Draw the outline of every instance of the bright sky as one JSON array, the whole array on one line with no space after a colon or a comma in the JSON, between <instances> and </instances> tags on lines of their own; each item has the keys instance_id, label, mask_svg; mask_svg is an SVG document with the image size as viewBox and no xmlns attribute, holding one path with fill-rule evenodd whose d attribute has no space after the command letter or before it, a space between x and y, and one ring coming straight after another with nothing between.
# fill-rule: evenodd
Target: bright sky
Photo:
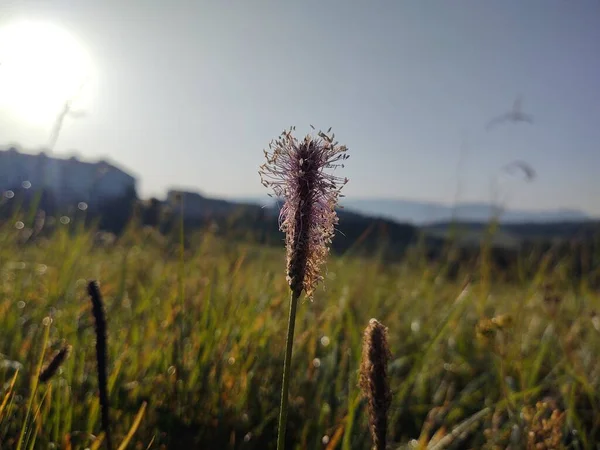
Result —
<instances>
[{"instance_id":1,"label":"bright sky","mask_svg":"<svg viewBox=\"0 0 600 450\"><path fill-rule=\"evenodd\" d=\"M60 155L75 151L86 158L110 157L139 177L141 195L162 195L169 186L184 186L214 195L246 197L265 193L256 170L263 161L262 149L285 128L295 124L299 133L310 132L309 123L324 129L331 127L352 154L344 173L351 179L344 192L348 196L451 201L490 201L490 185L503 166L516 159L527 161L539 175L532 184L513 176L509 206L516 208L578 208L600 216L600 4L597 0L405 1L304 0L300 1L72 0L1 0L0 27L24 20L44 21L65 30L86 53L93 66L85 118L67 118L55 151ZM28 119L0 100L0 145L15 143L37 149L48 142L53 120ZM508 124L486 131L485 124L495 116L510 110L517 96L523 95L523 111L534 116L534 124Z\"/></svg>"}]
</instances>

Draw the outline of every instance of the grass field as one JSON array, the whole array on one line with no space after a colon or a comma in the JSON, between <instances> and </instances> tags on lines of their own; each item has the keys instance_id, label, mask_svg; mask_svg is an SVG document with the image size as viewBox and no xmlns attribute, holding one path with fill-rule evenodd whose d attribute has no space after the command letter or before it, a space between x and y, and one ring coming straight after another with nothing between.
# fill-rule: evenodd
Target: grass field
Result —
<instances>
[{"instance_id":1,"label":"grass field","mask_svg":"<svg viewBox=\"0 0 600 450\"><path fill-rule=\"evenodd\" d=\"M30 238L12 222L0 227L0 449L22 448L97 449L101 432L96 373L94 324L85 281L96 278L104 295L108 324L110 402L114 441L119 445L131 431L130 449L269 449L275 446L289 290L285 280L284 250L223 241L208 232L195 235L183 253L177 237L161 236L151 230L132 227L115 243L99 241L94 232L78 228L76 224L60 225L50 236ZM593 448L600 437L599 385L600 319L600 296L583 288L575 291L558 271L518 284L503 285L489 272L484 259L478 272L451 282L440 275L443 267L426 265L416 253L397 266L345 256L329 259L324 287L319 288L312 303L303 299L298 312L292 370L290 410L287 436L290 449L369 449L370 441L365 410L357 385L362 333L372 316L388 326L392 356L389 370L393 399L390 413L389 448L563 448ZM38 371L65 342L72 346L71 355L51 381L36 386ZM554 292L541 289L550 281Z\"/></svg>"}]
</instances>

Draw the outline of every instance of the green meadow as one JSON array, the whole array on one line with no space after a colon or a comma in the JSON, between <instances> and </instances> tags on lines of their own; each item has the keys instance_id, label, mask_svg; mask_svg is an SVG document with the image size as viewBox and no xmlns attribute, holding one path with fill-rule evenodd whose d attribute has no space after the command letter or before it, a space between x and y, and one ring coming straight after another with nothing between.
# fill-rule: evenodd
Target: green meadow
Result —
<instances>
[{"instance_id":1,"label":"green meadow","mask_svg":"<svg viewBox=\"0 0 600 450\"><path fill-rule=\"evenodd\" d=\"M146 449L275 449L289 297L285 276L285 249L229 240L208 230L189 235L183 246L178 235L166 235L132 224L116 241L75 223L60 224L52 231L32 237L28 226L18 230L13 219L0 226L0 449L103 449L96 369L94 322L85 283L97 279L103 294L108 325L108 381L112 433L115 448ZM565 278L560 269L532 271L535 276L509 283L496 275L483 254L476 269L465 270L452 280L445 276L444 262L428 263L416 248L397 264L345 254L332 256L327 263L325 280L311 302L302 297L296 322L287 435L288 449L369 449L371 444L364 401L357 386L363 331L373 316L387 326L392 357L388 369L393 397L389 415L389 448L442 449L594 448L600 437L600 358L600 293ZM38 374L65 343L72 346L69 356L51 380L38 383Z\"/></svg>"}]
</instances>

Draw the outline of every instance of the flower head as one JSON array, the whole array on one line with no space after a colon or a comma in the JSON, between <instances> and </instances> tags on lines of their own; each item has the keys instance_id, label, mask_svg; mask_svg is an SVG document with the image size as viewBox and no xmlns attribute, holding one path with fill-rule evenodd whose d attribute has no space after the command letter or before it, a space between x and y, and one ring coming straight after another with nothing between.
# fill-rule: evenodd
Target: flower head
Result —
<instances>
[{"instance_id":1,"label":"flower head","mask_svg":"<svg viewBox=\"0 0 600 450\"><path fill-rule=\"evenodd\" d=\"M390 352L387 340L387 328L375 319L371 319L364 332L362 356L360 371L359 385L368 404L369 424L375 450L386 449L387 415L391 402L391 394L387 372L387 367L390 356Z\"/></svg>"},{"instance_id":2,"label":"flower head","mask_svg":"<svg viewBox=\"0 0 600 450\"><path fill-rule=\"evenodd\" d=\"M276 197L282 197L284 201L279 218L280 230L286 233L287 261L287 279L293 292L298 295L303 290L309 298L322 277L321 268L329 252L329 247L338 220L336 209L341 188L347 183L348 179L335 176L332 172L339 167L343 167L343 161L349 157L346 147L335 142L333 134L321 132L315 137L308 135L301 141L292 136L293 127L269 145L270 152L265 150L266 164L262 165L259 171L263 185L272 188Z\"/></svg>"},{"instance_id":3,"label":"flower head","mask_svg":"<svg viewBox=\"0 0 600 450\"><path fill-rule=\"evenodd\" d=\"M54 355L50 363L40 372L39 379L42 382L46 382L52 378L69 355L72 347L69 345L67 345L63 347L62 346L61 350Z\"/></svg>"}]
</instances>

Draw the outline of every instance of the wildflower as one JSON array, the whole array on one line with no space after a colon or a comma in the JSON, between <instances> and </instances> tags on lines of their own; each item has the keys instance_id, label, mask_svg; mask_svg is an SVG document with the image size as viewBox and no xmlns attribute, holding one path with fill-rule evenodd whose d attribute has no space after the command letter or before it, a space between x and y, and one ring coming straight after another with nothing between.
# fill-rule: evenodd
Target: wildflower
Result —
<instances>
[{"instance_id":1,"label":"wildflower","mask_svg":"<svg viewBox=\"0 0 600 450\"><path fill-rule=\"evenodd\" d=\"M329 247L338 220L336 212L336 208L341 188L347 183L347 179L338 177L329 172L344 166L341 162L347 159L346 147L334 142L334 135L329 136L330 129L325 133L319 132L317 137L307 136L299 142L292 134L293 126L269 145L271 152L264 151L267 162L260 167L259 173L264 186L271 187L276 197L283 198L284 204L280 211L279 222L280 228L286 235L287 259L287 278L291 291L291 296L283 374L281 402L279 418L277 449L284 450L288 403L288 396L291 360L297 303L302 291L310 298L319 281L322 280L321 268L329 252Z\"/></svg>"},{"instance_id":2,"label":"wildflower","mask_svg":"<svg viewBox=\"0 0 600 450\"><path fill-rule=\"evenodd\" d=\"M391 355L387 340L387 328L375 319L371 319L364 333L362 356L360 371L359 385L368 403L369 419L369 426L375 450L386 449L387 419L387 413L391 403L391 393L387 373L387 366Z\"/></svg>"},{"instance_id":3,"label":"wildflower","mask_svg":"<svg viewBox=\"0 0 600 450\"><path fill-rule=\"evenodd\" d=\"M523 407L522 414L526 425L527 433L527 449L539 449L541 450L560 448L563 440L563 430L566 418L565 412L560 410L554 401L538 401L534 407Z\"/></svg>"},{"instance_id":4,"label":"wildflower","mask_svg":"<svg viewBox=\"0 0 600 450\"><path fill-rule=\"evenodd\" d=\"M292 291L299 295L302 290L310 297L318 283L322 280L321 267L329 253L329 247L338 220L336 209L341 189L349 181L326 171L344 166L342 162L348 158L347 148L334 141L334 134L319 132L317 138L308 135L301 141L292 136L293 127L269 145L271 152L265 151L266 162L259 171L263 185L272 189L277 198L283 197L284 203L281 209L279 219L280 228L286 235L287 259L287 280Z\"/></svg>"}]
</instances>

